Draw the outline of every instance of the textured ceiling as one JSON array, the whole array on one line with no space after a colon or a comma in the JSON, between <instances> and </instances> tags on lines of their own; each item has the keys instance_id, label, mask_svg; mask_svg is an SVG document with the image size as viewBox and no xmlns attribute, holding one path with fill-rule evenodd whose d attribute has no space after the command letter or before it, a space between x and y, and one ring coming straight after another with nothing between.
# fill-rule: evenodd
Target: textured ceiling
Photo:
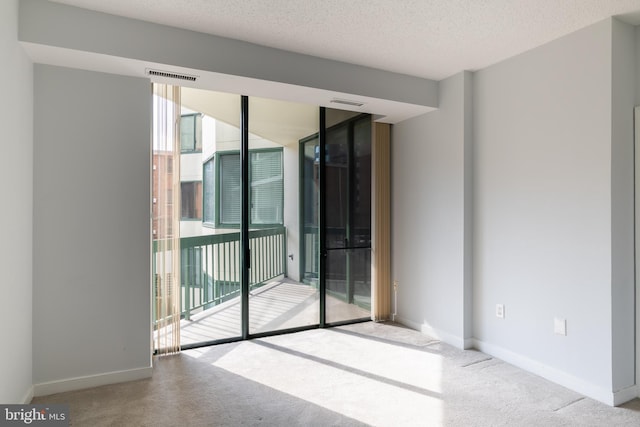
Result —
<instances>
[{"instance_id":1,"label":"textured ceiling","mask_svg":"<svg viewBox=\"0 0 640 427\"><path fill-rule=\"evenodd\" d=\"M463 70L477 70L614 15L633 24L640 24L640 0L108 0L54 0L61 3L246 41L267 46L411 75L439 80Z\"/></svg>"}]
</instances>

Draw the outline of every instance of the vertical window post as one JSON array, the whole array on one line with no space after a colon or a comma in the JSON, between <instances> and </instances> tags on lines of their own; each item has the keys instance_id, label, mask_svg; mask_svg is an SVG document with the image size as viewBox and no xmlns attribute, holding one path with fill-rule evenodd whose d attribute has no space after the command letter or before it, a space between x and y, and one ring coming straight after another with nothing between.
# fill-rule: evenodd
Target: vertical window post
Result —
<instances>
[{"instance_id":1,"label":"vertical window post","mask_svg":"<svg viewBox=\"0 0 640 427\"><path fill-rule=\"evenodd\" d=\"M241 187L242 191L241 204L241 226L240 230L241 244L241 277L242 337L244 339L248 338L249 332L249 276L250 260L249 237L249 161L248 145L249 143L248 120L248 96L242 96L241 101L241 147L240 151L241 163Z\"/></svg>"},{"instance_id":2,"label":"vertical window post","mask_svg":"<svg viewBox=\"0 0 640 427\"><path fill-rule=\"evenodd\" d=\"M326 151L326 109L320 106L319 115L319 176L320 198L319 220L320 240L319 279L320 313L319 323L321 328L326 327L326 263L327 259L326 246L326 233L325 229L326 223L326 211L325 207L326 201L325 189L326 183L325 167Z\"/></svg>"}]
</instances>

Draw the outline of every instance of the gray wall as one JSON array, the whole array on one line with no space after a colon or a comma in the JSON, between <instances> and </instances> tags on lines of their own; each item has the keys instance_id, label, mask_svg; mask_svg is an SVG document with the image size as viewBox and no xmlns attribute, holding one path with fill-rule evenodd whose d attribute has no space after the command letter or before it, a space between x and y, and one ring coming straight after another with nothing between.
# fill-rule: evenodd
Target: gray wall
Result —
<instances>
[{"instance_id":1,"label":"gray wall","mask_svg":"<svg viewBox=\"0 0 640 427\"><path fill-rule=\"evenodd\" d=\"M3 343L3 349L0 353L0 403L24 403L24 399L29 399L32 380L32 208L33 142L32 130L33 82L33 67L17 41L18 0L0 1L0 56L2 63L0 70L0 81L5 82L0 107L0 126L3 142L3 165L0 169L0 180L3 184L3 207L0 211L0 222L3 226L2 238L4 243L0 247L0 268L4 277L0 280L0 300L2 304L0 311L0 333Z\"/></svg>"},{"instance_id":2,"label":"gray wall","mask_svg":"<svg viewBox=\"0 0 640 427\"><path fill-rule=\"evenodd\" d=\"M393 278L400 281L398 315L403 322L426 331L433 330L455 345L472 334L475 346L608 403L614 402L614 393L634 385L633 135L633 107L636 95L635 28L609 19L475 73L465 86L460 74L440 82L440 110L394 125L393 147ZM568 336L554 335L554 317L567 318ZM473 269L473 292L468 292L463 274ZM505 304L506 317L500 320L495 314L495 304ZM473 205L471 226L468 205Z\"/></svg>"},{"instance_id":3,"label":"gray wall","mask_svg":"<svg viewBox=\"0 0 640 427\"><path fill-rule=\"evenodd\" d=\"M612 104L611 141L612 147L611 170L611 187L612 279L612 320L613 390L617 391L636 383L633 379L635 362L635 332L633 327L635 320L635 302L634 215L634 125L635 87L637 76L635 57L635 28L612 19Z\"/></svg>"},{"instance_id":4,"label":"gray wall","mask_svg":"<svg viewBox=\"0 0 640 427\"><path fill-rule=\"evenodd\" d=\"M635 53L636 65L636 89L635 93L636 93L635 105L640 105L640 72L639 74L640 68L640 26L635 26L636 41L635 45L636 49Z\"/></svg>"},{"instance_id":5,"label":"gray wall","mask_svg":"<svg viewBox=\"0 0 640 427\"><path fill-rule=\"evenodd\" d=\"M474 84L474 144L475 156L474 335L478 339L558 369L610 390L611 373L611 23L605 21L476 73ZM553 335L553 316L567 318L568 337ZM497 319L494 313L496 303L505 303L506 319Z\"/></svg>"},{"instance_id":6,"label":"gray wall","mask_svg":"<svg viewBox=\"0 0 640 427\"><path fill-rule=\"evenodd\" d=\"M399 281L398 294L398 319L413 327L438 336L448 342L459 347L465 346L464 340L470 338L470 304L464 305L465 298L470 303L470 232L468 220L470 213L470 134L471 130L470 109L471 73L461 73L440 82L440 109L393 126L392 152L392 278Z\"/></svg>"},{"instance_id":7,"label":"gray wall","mask_svg":"<svg viewBox=\"0 0 640 427\"><path fill-rule=\"evenodd\" d=\"M150 133L151 89L147 80L36 64L34 80L34 264L33 335L34 340L33 381L37 384L150 367Z\"/></svg>"},{"instance_id":8,"label":"gray wall","mask_svg":"<svg viewBox=\"0 0 640 427\"><path fill-rule=\"evenodd\" d=\"M620 300L633 293L632 230L632 155L625 158L632 146L632 104L622 92L633 94L633 83L627 79L624 61L613 58L613 46L628 52L628 28L612 20L606 20L476 73L474 83L474 146L475 154L474 335L480 341L560 371L585 383L595 395L603 391L616 391L633 383L633 302ZM567 319L567 337L552 334L554 316ZM506 304L506 319L497 319L494 312L496 302ZM613 85L613 71L618 79ZM629 117L618 122L620 115Z\"/></svg>"}]
</instances>

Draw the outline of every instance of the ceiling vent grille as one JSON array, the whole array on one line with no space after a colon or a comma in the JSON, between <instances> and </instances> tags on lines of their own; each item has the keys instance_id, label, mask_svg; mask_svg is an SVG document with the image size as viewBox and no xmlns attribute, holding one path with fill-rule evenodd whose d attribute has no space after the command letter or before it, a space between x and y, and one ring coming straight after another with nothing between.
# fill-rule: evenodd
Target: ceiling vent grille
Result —
<instances>
[{"instance_id":1,"label":"ceiling vent grille","mask_svg":"<svg viewBox=\"0 0 640 427\"><path fill-rule=\"evenodd\" d=\"M196 81L197 76L166 71L151 69L147 69L147 74L149 75L167 78L171 78L175 79L191 81Z\"/></svg>"},{"instance_id":2,"label":"ceiling vent grille","mask_svg":"<svg viewBox=\"0 0 640 427\"><path fill-rule=\"evenodd\" d=\"M346 105L360 107L364 105L364 103L362 102L351 100L350 100L334 98L329 102L334 103Z\"/></svg>"}]
</instances>

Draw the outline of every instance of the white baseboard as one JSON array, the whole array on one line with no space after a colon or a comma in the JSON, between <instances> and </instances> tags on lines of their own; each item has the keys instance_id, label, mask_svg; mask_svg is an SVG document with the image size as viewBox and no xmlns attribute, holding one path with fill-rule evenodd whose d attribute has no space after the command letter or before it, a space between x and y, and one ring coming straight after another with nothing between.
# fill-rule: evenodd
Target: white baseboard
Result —
<instances>
[{"instance_id":1,"label":"white baseboard","mask_svg":"<svg viewBox=\"0 0 640 427\"><path fill-rule=\"evenodd\" d=\"M396 321L399 323L419 331L424 334L437 339L448 344L460 349L467 349L473 347L473 339L465 339L433 327L427 324L421 324L402 317L396 317Z\"/></svg>"},{"instance_id":2,"label":"white baseboard","mask_svg":"<svg viewBox=\"0 0 640 427\"><path fill-rule=\"evenodd\" d=\"M475 339L471 338L468 338L464 340L464 348L462 349L466 350L475 348Z\"/></svg>"},{"instance_id":3,"label":"white baseboard","mask_svg":"<svg viewBox=\"0 0 640 427\"><path fill-rule=\"evenodd\" d=\"M421 325L408 319L406 319L396 315L394 321L401 324L406 326L412 329L420 331L421 329Z\"/></svg>"},{"instance_id":4,"label":"white baseboard","mask_svg":"<svg viewBox=\"0 0 640 427\"><path fill-rule=\"evenodd\" d=\"M556 368L551 367L496 345L490 344L474 338L464 339L432 327L427 324L422 324L402 317L396 316L395 320L399 323L428 335L460 349L467 349L474 348L546 379L589 397L611 406L617 406L634 399L640 397L640 385L636 385L614 392L590 383Z\"/></svg>"},{"instance_id":5,"label":"white baseboard","mask_svg":"<svg viewBox=\"0 0 640 427\"><path fill-rule=\"evenodd\" d=\"M47 382L34 385L32 389L32 395L37 396L44 396L52 394L106 385L152 377L152 367L146 367L123 371L118 371L94 375Z\"/></svg>"},{"instance_id":6,"label":"white baseboard","mask_svg":"<svg viewBox=\"0 0 640 427\"><path fill-rule=\"evenodd\" d=\"M21 402L24 404L29 404L33 398L34 396L34 388L32 385L27 391Z\"/></svg>"},{"instance_id":7,"label":"white baseboard","mask_svg":"<svg viewBox=\"0 0 640 427\"><path fill-rule=\"evenodd\" d=\"M637 385L636 385L623 389L613 393L613 406L618 406L622 404L630 401L640 396L640 387Z\"/></svg>"},{"instance_id":8,"label":"white baseboard","mask_svg":"<svg viewBox=\"0 0 640 427\"><path fill-rule=\"evenodd\" d=\"M479 350L513 365L577 392L611 406L615 406L638 397L638 388L634 386L615 393L611 391L588 382L567 373L563 371L538 362L516 353L498 346L474 339L474 347Z\"/></svg>"}]
</instances>

